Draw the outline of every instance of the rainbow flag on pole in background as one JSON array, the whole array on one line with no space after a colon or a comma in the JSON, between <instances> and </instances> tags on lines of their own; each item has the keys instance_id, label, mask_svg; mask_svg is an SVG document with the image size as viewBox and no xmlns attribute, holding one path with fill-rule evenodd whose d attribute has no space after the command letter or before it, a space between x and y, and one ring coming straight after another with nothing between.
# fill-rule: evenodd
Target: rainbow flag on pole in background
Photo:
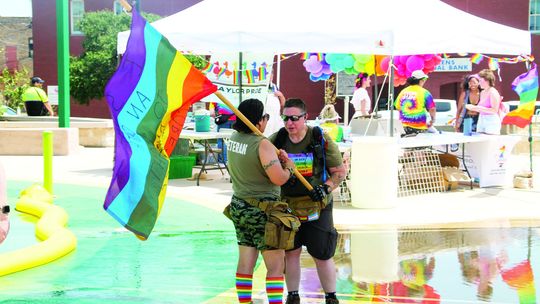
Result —
<instances>
[{"instance_id":1,"label":"rainbow flag on pole in background","mask_svg":"<svg viewBox=\"0 0 540 304\"><path fill-rule=\"evenodd\" d=\"M125 53L117 70L109 81L105 89L105 93L113 121L116 135L113 175L104 203L104 209L127 229L131 231L140 239L147 239L155 224L164 200L168 179L169 157L177 142L187 113L191 105L218 89L137 12L133 11L130 35Z\"/></svg>"},{"instance_id":2,"label":"rainbow flag on pole in background","mask_svg":"<svg viewBox=\"0 0 540 304\"><path fill-rule=\"evenodd\" d=\"M520 103L516 109L506 114L502 121L502 124L511 124L523 128L531 123L535 108L535 104L538 93L538 73L536 64L532 63L531 69L527 72L518 76L513 82L512 85L513 90L520 96Z\"/></svg>"}]
</instances>

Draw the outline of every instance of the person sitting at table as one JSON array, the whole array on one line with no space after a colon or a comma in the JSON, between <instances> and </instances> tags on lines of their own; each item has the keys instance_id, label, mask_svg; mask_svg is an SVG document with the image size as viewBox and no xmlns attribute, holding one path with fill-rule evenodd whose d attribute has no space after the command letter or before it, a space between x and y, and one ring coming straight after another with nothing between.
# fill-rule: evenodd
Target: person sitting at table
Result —
<instances>
[{"instance_id":1,"label":"person sitting at table","mask_svg":"<svg viewBox=\"0 0 540 304\"><path fill-rule=\"evenodd\" d=\"M488 69L484 69L478 73L480 79L479 83L482 90L480 94L480 99L477 105L470 104L466 105L466 110L480 112L477 126L477 132L494 135L499 135L501 127L501 119L499 115L502 99L498 91L494 88L495 81L495 77L492 71Z\"/></svg>"},{"instance_id":2,"label":"person sitting at table","mask_svg":"<svg viewBox=\"0 0 540 304\"><path fill-rule=\"evenodd\" d=\"M463 122L465 118L469 118L473 119L471 131L476 133L476 128L478 121L479 116L477 112L465 109L467 104L477 105L480 99L480 95L481 89L479 85L480 79L478 75L475 74L466 76L464 80L461 85L462 91L458 99L457 106L456 117L454 125L455 132L463 132Z\"/></svg>"},{"instance_id":3,"label":"person sitting at table","mask_svg":"<svg viewBox=\"0 0 540 304\"><path fill-rule=\"evenodd\" d=\"M338 125L340 117L332 104L328 104L323 107L320 114L319 118L323 123L319 125L325 132L329 134L332 139L336 142L343 142L343 128L339 125Z\"/></svg>"}]
</instances>

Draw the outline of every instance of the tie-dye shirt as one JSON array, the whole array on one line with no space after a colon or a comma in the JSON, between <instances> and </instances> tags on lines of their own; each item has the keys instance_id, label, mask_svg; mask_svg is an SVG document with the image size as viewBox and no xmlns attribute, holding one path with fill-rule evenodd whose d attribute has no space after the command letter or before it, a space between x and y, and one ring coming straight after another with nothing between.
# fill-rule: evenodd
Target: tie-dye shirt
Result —
<instances>
[{"instance_id":1,"label":"tie-dye shirt","mask_svg":"<svg viewBox=\"0 0 540 304\"><path fill-rule=\"evenodd\" d=\"M404 127L409 127L417 129L427 129L426 119L428 114L427 110L435 108L435 104L432 95L424 88L418 85L411 85L400 92L395 102L396 109L400 111L400 119Z\"/></svg>"}]
</instances>

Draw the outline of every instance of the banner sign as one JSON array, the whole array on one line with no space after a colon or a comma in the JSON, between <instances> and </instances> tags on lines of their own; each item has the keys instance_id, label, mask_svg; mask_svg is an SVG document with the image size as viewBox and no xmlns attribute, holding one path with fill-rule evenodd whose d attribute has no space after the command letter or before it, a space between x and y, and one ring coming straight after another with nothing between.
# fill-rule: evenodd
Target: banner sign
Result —
<instances>
[{"instance_id":1,"label":"banner sign","mask_svg":"<svg viewBox=\"0 0 540 304\"><path fill-rule=\"evenodd\" d=\"M442 59L441 63L435 68L435 72L457 72L472 71L472 64L469 58L448 58L446 59Z\"/></svg>"},{"instance_id":2,"label":"banner sign","mask_svg":"<svg viewBox=\"0 0 540 304\"><path fill-rule=\"evenodd\" d=\"M202 70L211 81L217 86L219 91L236 107L239 105L239 94L241 89L242 100L254 98L261 100L264 104L268 93L268 88L274 56L273 54L252 54L248 53L242 54L242 67L239 66L239 53L229 53L225 54L212 55L206 67ZM208 102L222 102L212 94L202 100ZM242 80L242 88L240 89L239 83L240 77Z\"/></svg>"}]
</instances>

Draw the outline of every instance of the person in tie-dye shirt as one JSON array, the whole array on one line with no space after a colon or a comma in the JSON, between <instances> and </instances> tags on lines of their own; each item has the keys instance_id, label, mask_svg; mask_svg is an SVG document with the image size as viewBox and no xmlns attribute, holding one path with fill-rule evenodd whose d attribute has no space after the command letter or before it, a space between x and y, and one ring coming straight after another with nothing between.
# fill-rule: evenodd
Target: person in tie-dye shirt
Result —
<instances>
[{"instance_id":1,"label":"person in tie-dye shirt","mask_svg":"<svg viewBox=\"0 0 540 304\"><path fill-rule=\"evenodd\" d=\"M430 92L423 87L428 77L422 70L415 70L407 80L409 86L400 92L395 102L395 107L400 113L400 118L406 135L413 135L425 132L435 123L436 110L434 101ZM431 120L427 123L427 116L429 113Z\"/></svg>"}]
</instances>

